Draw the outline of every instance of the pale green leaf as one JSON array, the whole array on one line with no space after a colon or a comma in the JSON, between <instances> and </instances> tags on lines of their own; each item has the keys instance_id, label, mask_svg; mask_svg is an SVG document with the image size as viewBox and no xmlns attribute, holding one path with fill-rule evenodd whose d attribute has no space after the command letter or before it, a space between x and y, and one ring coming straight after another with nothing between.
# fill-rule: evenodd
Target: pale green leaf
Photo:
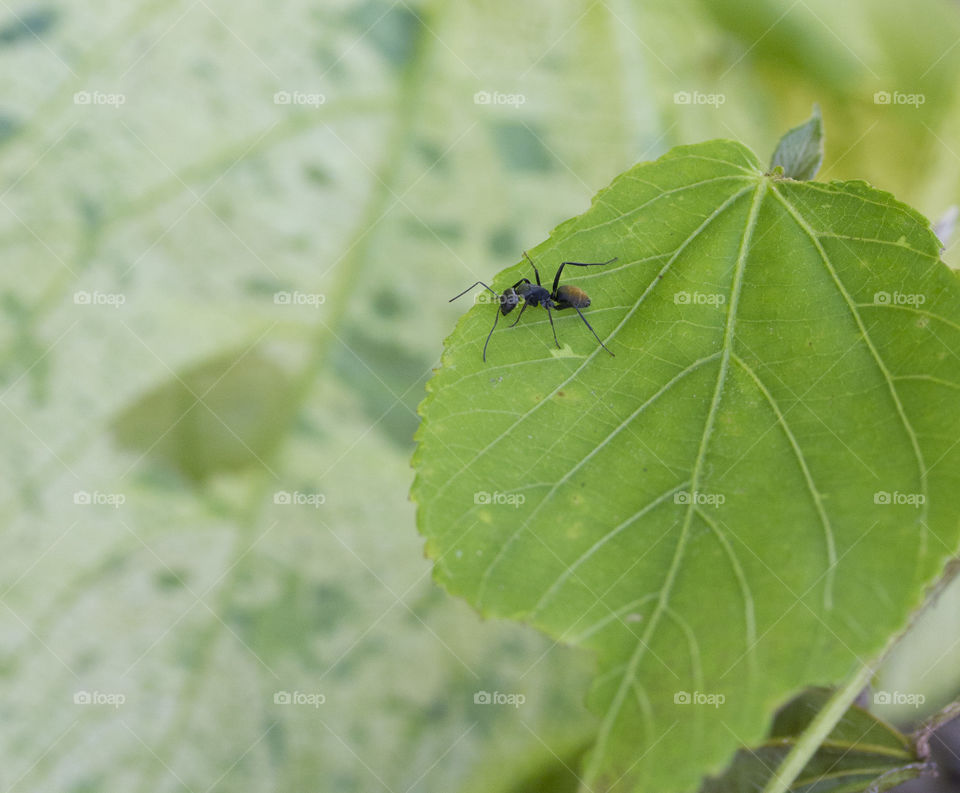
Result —
<instances>
[{"instance_id":1,"label":"pale green leaf","mask_svg":"<svg viewBox=\"0 0 960 793\"><path fill-rule=\"evenodd\" d=\"M0 35L4 103L0 123L3 204L0 233L4 256L0 333L3 660L2 780L17 790L177 791L350 790L456 790L495 761L505 777L581 742L594 723L581 702L590 660L514 624L485 622L431 584L407 497L416 403L453 312L431 311L462 278L456 267L438 274L438 248L454 263L482 259L498 239L524 236L580 205L584 189L559 166L519 177L489 140L499 113L473 104L474 78L431 67L448 54L432 31L461 47L481 27L426 4L292 2L282 7L152 1L147 3L40 6L5 10ZM475 222L486 195L458 190L483 178L520 200L546 184L561 207L538 206L523 220L504 209ZM527 698L522 708L475 705L477 690L518 692ZM275 104L280 90L325 94L320 106ZM322 707L275 704L282 691L325 695ZM123 93L122 106L74 103L75 92ZM321 506L274 503L275 493L325 494ZM75 693L125 696L122 706L74 704ZM122 505L73 503L78 492L124 497ZM536 130L550 129L553 117L539 110L523 117ZM325 301L277 303L278 292ZM592 154L597 169L621 167Z\"/></svg>"}]
</instances>

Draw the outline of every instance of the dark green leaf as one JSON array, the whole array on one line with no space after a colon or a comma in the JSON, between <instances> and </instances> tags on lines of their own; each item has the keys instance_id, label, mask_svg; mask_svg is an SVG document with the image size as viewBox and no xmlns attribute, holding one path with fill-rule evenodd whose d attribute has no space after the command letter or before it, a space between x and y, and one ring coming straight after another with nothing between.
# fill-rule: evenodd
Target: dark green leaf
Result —
<instances>
[{"instance_id":1,"label":"dark green leaf","mask_svg":"<svg viewBox=\"0 0 960 793\"><path fill-rule=\"evenodd\" d=\"M863 709L853 705L836 726L789 790L793 793L880 793L929 769L917 755L908 737ZM767 741L755 748L739 750L732 765L720 778L706 780L700 793L740 793L762 789L801 735L832 694L828 689L812 689L799 696L778 713Z\"/></svg>"}]
</instances>

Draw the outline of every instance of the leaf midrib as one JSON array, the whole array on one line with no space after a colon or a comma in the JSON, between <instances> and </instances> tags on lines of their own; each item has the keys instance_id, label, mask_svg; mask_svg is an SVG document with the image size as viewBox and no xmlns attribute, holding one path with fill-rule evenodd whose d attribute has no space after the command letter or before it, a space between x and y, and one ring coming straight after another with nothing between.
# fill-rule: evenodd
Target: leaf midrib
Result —
<instances>
[{"instance_id":1,"label":"leaf midrib","mask_svg":"<svg viewBox=\"0 0 960 793\"><path fill-rule=\"evenodd\" d=\"M723 342L722 354L715 387L691 477L691 493L697 493L704 461L721 399L732 353L737 312L747 255L759 212L759 208L767 189L767 178L762 178L756 187L742 238L732 279ZM674 555L660 591L660 597L652 612L646 628L631 657L619 687L601 725L586 775L588 782L593 780L604 758L610 733L622 706L628 684L632 686L636 678L636 669L662 616L667 610L674 583L682 561L694 512L695 500L690 498ZM702 711L697 710L698 721L702 722Z\"/></svg>"}]
</instances>

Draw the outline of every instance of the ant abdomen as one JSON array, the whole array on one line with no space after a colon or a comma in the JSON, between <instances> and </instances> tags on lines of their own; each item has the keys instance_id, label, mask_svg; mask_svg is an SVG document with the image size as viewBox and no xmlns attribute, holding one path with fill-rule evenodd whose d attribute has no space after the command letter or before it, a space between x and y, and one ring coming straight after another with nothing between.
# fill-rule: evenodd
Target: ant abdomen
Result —
<instances>
[{"instance_id":1,"label":"ant abdomen","mask_svg":"<svg viewBox=\"0 0 960 793\"><path fill-rule=\"evenodd\" d=\"M573 285L560 285L556 292L556 301L558 309L573 307L582 309L590 306L591 302L589 297L585 291Z\"/></svg>"}]
</instances>

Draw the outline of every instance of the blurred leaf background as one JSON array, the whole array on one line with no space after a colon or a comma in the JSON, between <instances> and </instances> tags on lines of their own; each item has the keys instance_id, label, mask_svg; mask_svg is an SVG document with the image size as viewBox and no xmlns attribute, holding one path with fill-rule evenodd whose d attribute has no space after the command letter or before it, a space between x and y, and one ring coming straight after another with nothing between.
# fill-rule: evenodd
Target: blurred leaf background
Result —
<instances>
[{"instance_id":1,"label":"blurred leaf background","mask_svg":"<svg viewBox=\"0 0 960 793\"><path fill-rule=\"evenodd\" d=\"M245 790L418 791L575 789L576 758L596 725L582 704L593 661L516 624L485 622L432 585L407 497L416 405L454 320L466 307L446 301L475 279L489 280L627 167L683 143L718 137L738 138L768 159L779 136L820 102L828 137L822 179L864 178L936 219L957 200L960 187L960 4L950 1L711 0L472 2L296 0L276 6L203 0L0 4L0 409L2 534L0 601L0 783L4 790ZM884 688L927 692L929 710L960 692L960 594L948 588L883 671ZM473 704L478 690L523 693L521 708ZM323 705L283 703L283 693L324 696Z\"/></svg>"}]
</instances>

